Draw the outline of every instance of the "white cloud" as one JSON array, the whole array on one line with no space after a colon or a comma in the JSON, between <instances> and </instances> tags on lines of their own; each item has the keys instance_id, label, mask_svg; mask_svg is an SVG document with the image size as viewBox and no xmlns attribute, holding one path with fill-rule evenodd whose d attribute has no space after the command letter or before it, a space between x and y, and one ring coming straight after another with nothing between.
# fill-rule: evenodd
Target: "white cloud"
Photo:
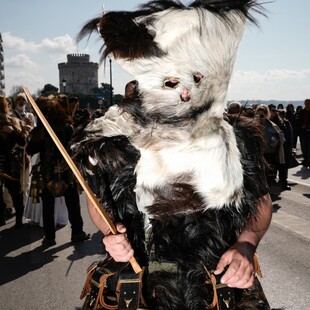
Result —
<instances>
[{"instance_id":1,"label":"white cloud","mask_svg":"<svg viewBox=\"0 0 310 310\"><path fill-rule=\"evenodd\" d=\"M8 32L6 33L2 33L3 45L5 50L10 50L10 49L18 51L25 51L27 47L27 51L31 46L31 50L34 45L36 45L32 42L27 42L22 38L13 36Z\"/></svg>"},{"instance_id":2,"label":"white cloud","mask_svg":"<svg viewBox=\"0 0 310 310\"><path fill-rule=\"evenodd\" d=\"M17 37L8 32L3 33L3 44L5 51L9 52L21 52L19 51L30 53L38 53L36 54L45 53L53 53L64 54L71 53L75 50L76 46L75 41L71 36L67 35L56 37L52 39L48 38L44 38L40 43L30 42L25 41L23 38Z\"/></svg>"},{"instance_id":3,"label":"white cloud","mask_svg":"<svg viewBox=\"0 0 310 310\"><path fill-rule=\"evenodd\" d=\"M71 53L75 50L76 46L75 41L69 35L65 35L65 36L56 37L53 39L46 38L42 40L42 41L39 45L39 51L42 52L50 53L50 52L63 54L64 53L66 54Z\"/></svg>"},{"instance_id":4,"label":"white cloud","mask_svg":"<svg viewBox=\"0 0 310 310\"><path fill-rule=\"evenodd\" d=\"M35 62L27 55L23 54L19 54L5 59L5 65L11 68L26 69L36 68L37 66Z\"/></svg>"},{"instance_id":5,"label":"white cloud","mask_svg":"<svg viewBox=\"0 0 310 310\"><path fill-rule=\"evenodd\" d=\"M5 76L6 92L9 95L13 86L24 84L28 87L31 92L35 92L46 84L50 83L58 87L58 69L57 64L66 61L66 55L73 52L76 48L74 40L68 35L56 37L52 39L48 38L43 39L41 42L37 43L24 40L23 38L17 37L8 32L2 34L3 39L4 55Z\"/></svg>"}]
</instances>

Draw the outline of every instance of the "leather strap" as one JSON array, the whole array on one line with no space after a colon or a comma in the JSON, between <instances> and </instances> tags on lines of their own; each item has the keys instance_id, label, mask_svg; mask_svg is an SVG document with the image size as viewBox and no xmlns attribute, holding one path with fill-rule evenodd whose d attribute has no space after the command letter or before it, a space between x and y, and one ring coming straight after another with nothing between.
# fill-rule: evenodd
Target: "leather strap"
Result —
<instances>
[{"instance_id":1,"label":"leather strap","mask_svg":"<svg viewBox=\"0 0 310 310\"><path fill-rule=\"evenodd\" d=\"M117 288L118 293L119 291L118 310L134 310L138 309L141 297L142 283L142 272L136 274L133 270L129 264L128 268L122 270L121 274L120 272Z\"/></svg>"},{"instance_id":2,"label":"leather strap","mask_svg":"<svg viewBox=\"0 0 310 310\"><path fill-rule=\"evenodd\" d=\"M213 288L213 300L210 306L210 308L220 310L232 310L236 309L236 301L235 296L234 289L229 287L226 285L221 283L220 280L223 274L223 273L219 275L214 275L214 273L209 271L206 267L205 269L210 279L205 282L208 284L212 284Z\"/></svg>"},{"instance_id":3,"label":"leather strap","mask_svg":"<svg viewBox=\"0 0 310 310\"><path fill-rule=\"evenodd\" d=\"M220 280L222 275L214 275L216 283L215 288L217 296L218 306L218 310L232 310L236 309L236 303L234 289L229 287L228 286L221 283Z\"/></svg>"}]
</instances>

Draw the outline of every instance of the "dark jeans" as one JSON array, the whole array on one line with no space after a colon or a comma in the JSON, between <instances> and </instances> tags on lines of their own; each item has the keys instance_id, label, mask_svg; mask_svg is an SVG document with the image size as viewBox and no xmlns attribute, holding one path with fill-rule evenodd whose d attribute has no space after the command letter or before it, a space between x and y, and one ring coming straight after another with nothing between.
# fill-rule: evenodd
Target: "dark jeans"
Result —
<instances>
[{"instance_id":1,"label":"dark jeans","mask_svg":"<svg viewBox=\"0 0 310 310\"><path fill-rule=\"evenodd\" d=\"M284 164L280 164L277 166L279 173L278 178L279 176L279 181L281 185L281 186L285 187L289 184L287 183L288 173L288 167L286 163Z\"/></svg>"},{"instance_id":2,"label":"dark jeans","mask_svg":"<svg viewBox=\"0 0 310 310\"><path fill-rule=\"evenodd\" d=\"M68 211L69 220L71 224L72 235L77 235L83 233L83 221L81 216L79 194L76 188L69 187L64 195L65 201ZM42 192L43 216L43 227L46 238L51 240L55 239L55 229L54 212L55 198L47 189L43 189Z\"/></svg>"},{"instance_id":3,"label":"dark jeans","mask_svg":"<svg viewBox=\"0 0 310 310\"><path fill-rule=\"evenodd\" d=\"M23 193L22 193L20 181L14 181L7 179L5 179L4 183L8 190L11 196L16 214L16 224L22 224L22 219L24 210L23 199ZM3 222L4 220L4 216L6 208L6 206L4 202L3 193L3 185L1 185L0 190L0 221Z\"/></svg>"}]
</instances>

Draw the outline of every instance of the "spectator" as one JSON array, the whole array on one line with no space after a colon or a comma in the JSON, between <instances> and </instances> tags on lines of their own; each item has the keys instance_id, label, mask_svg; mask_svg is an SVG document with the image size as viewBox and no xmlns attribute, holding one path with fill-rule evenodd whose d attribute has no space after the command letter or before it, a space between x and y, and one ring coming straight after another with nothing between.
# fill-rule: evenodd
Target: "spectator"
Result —
<instances>
[{"instance_id":1,"label":"spectator","mask_svg":"<svg viewBox=\"0 0 310 310\"><path fill-rule=\"evenodd\" d=\"M8 219L12 217L13 213L13 208L14 208L13 204L12 199L6 187L4 185L3 192L3 198L6 206L5 215L5 220L6 218ZM8 108L9 110L8 114L11 115L12 111L12 101L10 97L7 97L6 100L8 104Z\"/></svg>"},{"instance_id":2,"label":"spectator","mask_svg":"<svg viewBox=\"0 0 310 310\"><path fill-rule=\"evenodd\" d=\"M304 107L301 111L300 118L300 136L301 148L303 156L303 163L302 161L303 166L307 168L310 167L310 99L306 99L304 103Z\"/></svg>"},{"instance_id":3,"label":"spectator","mask_svg":"<svg viewBox=\"0 0 310 310\"><path fill-rule=\"evenodd\" d=\"M42 173L43 183L42 194L41 194L43 210L43 227L45 236L42 243L47 246L56 245L55 236L54 208L55 202L55 197L64 196L67 208L72 231L71 238L72 242L87 240L91 236L83 231L83 222L80 211L80 206L78 186L70 170L65 168L62 157L56 146L42 125L43 124L39 124L31 133L30 140L27 148L28 154L33 154L40 153L40 172ZM65 148L67 147L73 133L73 127L71 124L70 112L68 108L68 101L66 96L57 96L59 97L39 98L39 103L42 107L42 111L61 142Z\"/></svg>"},{"instance_id":4,"label":"spectator","mask_svg":"<svg viewBox=\"0 0 310 310\"><path fill-rule=\"evenodd\" d=\"M282 134L280 136L283 143L284 161L282 162L278 162L276 166L279 173L278 178L279 176L279 184L283 190L290 190L290 185L289 187L287 183L288 169L288 164L292 155L292 131L290 123L285 119L280 116L280 112L284 117L285 113L284 109L276 110L274 105L269 105L271 114L270 120L276 124L280 130Z\"/></svg>"},{"instance_id":5,"label":"spectator","mask_svg":"<svg viewBox=\"0 0 310 310\"><path fill-rule=\"evenodd\" d=\"M27 99L26 95L23 93L18 93L15 100L15 108L12 112L13 116L18 118L23 121L24 130L29 133L31 130L35 125L35 118L33 114L34 113L28 112L26 111Z\"/></svg>"},{"instance_id":6,"label":"spectator","mask_svg":"<svg viewBox=\"0 0 310 310\"><path fill-rule=\"evenodd\" d=\"M283 134L279 128L275 123L270 120L271 114L269 109L267 105L262 104L257 106L255 113L255 119L260 122L263 127L266 146L264 152L264 156L269 166L268 166L266 170L267 176L267 180L270 187L275 181L276 176L277 172L277 166L285 163L284 151L283 147L284 139Z\"/></svg>"},{"instance_id":7,"label":"spectator","mask_svg":"<svg viewBox=\"0 0 310 310\"><path fill-rule=\"evenodd\" d=\"M242 110L242 106L240 102L234 101L232 102L228 105L228 109L227 113L230 114L239 114L237 115L241 114Z\"/></svg>"},{"instance_id":8,"label":"spectator","mask_svg":"<svg viewBox=\"0 0 310 310\"><path fill-rule=\"evenodd\" d=\"M280 103L279 105L278 103L277 110L281 109L282 111L284 108L283 104Z\"/></svg>"},{"instance_id":9,"label":"spectator","mask_svg":"<svg viewBox=\"0 0 310 310\"><path fill-rule=\"evenodd\" d=\"M296 113L300 113L302 110L303 108L300 104L298 107L297 105L296 112Z\"/></svg>"},{"instance_id":10,"label":"spectator","mask_svg":"<svg viewBox=\"0 0 310 310\"><path fill-rule=\"evenodd\" d=\"M85 128L87 124L91 121L91 117L90 112L86 109L80 109L78 110L77 110L74 116L74 127L77 128Z\"/></svg>"},{"instance_id":11,"label":"spectator","mask_svg":"<svg viewBox=\"0 0 310 310\"><path fill-rule=\"evenodd\" d=\"M294 137L293 147L296 151L297 147L297 145L298 139L298 137L300 142L300 138L301 120L301 112L303 108L302 106L297 106L294 116L294 125L293 123Z\"/></svg>"},{"instance_id":12,"label":"spectator","mask_svg":"<svg viewBox=\"0 0 310 310\"><path fill-rule=\"evenodd\" d=\"M293 104L289 103L286 107L286 111L285 115L286 119L290 121L291 125L292 123L295 112L295 108Z\"/></svg>"},{"instance_id":13,"label":"spectator","mask_svg":"<svg viewBox=\"0 0 310 310\"><path fill-rule=\"evenodd\" d=\"M246 105L244 108L244 116L251 118L253 118L255 114L255 111L252 105Z\"/></svg>"},{"instance_id":14,"label":"spectator","mask_svg":"<svg viewBox=\"0 0 310 310\"><path fill-rule=\"evenodd\" d=\"M269 104L268 107L270 114L270 115L269 119L271 120L277 118L277 109L275 105L273 104Z\"/></svg>"},{"instance_id":15,"label":"spectator","mask_svg":"<svg viewBox=\"0 0 310 310\"><path fill-rule=\"evenodd\" d=\"M3 184L6 186L12 198L13 204L16 214L16 223L14 227L18 228L22 227L22 220L24 207L23 202L23 197L20 180L20 169L19 162L16 162L16 157L11 153L16 143L21 146L25 146L25 136L23 133L21 122L17 119L9 116L9 106L4 96L0 96L0 143L1 147L0 154L0 166L1 176L0 180L1 184L0 189L0 226L5 224L4 216L6 207L3 197Z\"/></svg>"},{"instance_id":16,"label":"spectator","mask_svg":"<svg viewBox=\"0 0 310 310\"><path fill-rule=\"evenodd\" d=\"M72 118L74 118L76 112L79 108L79 101L78 97L70 97L69 100L69 110Z\"/></svg>"},{"instance_id":17,"label":"spectator","mask_svg":"<svg viewBox=\"0 0 310 310\"><path fill-rule=\"evenodd\" d=\"M292 128L293 134L292 150L295 155L296 153L296 149L297 139L299 135L298 133L299 131L298 126L296 120L296 115L295 108L293 104L289 103L286 107L286 110L285 117L290 123Z\"/></svg>"},{"instance_id":18,"label":"spectator","mask_svg":"<svg viewBox=\"0 0 310 310\"><path fill-rule=\"evenodd\" d=\"M23 93L18 93L15 100L15 108L12 112L12 115L22 121L23 129L28 136L29 132L33 129L36 124L36 121L33 113L26 111L27 99L26 95ZM30 177L29 177L31 169L31 162L29 157L26 153L24 147L16 147L15 150L16 154L18 154L20 161L22 165L21 170L21 181L24 201L26 201L28 193L30 186Z\"/></svg>"},{"instance_id":19,"label":"spectator","mask_svg":"<svg viewBox=\"0 0 310 310\"><path fill-rule=\"evenodd\" d=\"M293 146L293 130L291 124L285 117L285 111L284 109L280 109L277 114L278 114L279 123L277 124L283 133L284 135L284 141L283 146L285 159L285 163L278 166L279 174L279 183L282 189L285 190L289 190L291 189L287 182L289 164L292 160Z\"/></svg>"}]
</instances>

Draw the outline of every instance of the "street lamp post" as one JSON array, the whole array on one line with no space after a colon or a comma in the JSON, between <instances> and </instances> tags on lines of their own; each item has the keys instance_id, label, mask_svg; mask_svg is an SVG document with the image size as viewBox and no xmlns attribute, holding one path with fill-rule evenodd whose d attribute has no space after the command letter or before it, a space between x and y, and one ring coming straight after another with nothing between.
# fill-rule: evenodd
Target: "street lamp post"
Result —
<instances>
[{"instance_id":1,"label":"street lamp post","mask_svg":"<svg viewBox=\"0 0 310 310\"><path fill-rule=\"evenodd\" d=\"M62 81L63 89L64 95L66 92L66 85L67 81L66 78L63 78Z\"/></svg>"},{"instance_id":2,"label":"street lamp post","mask_svg":"<svg viewBox=\"0 0 310 310\"><path fill-rule=\"evenodd\" d=\"M111 58L109 58L110 68L110 105L113 105L113 94L112 79L112 62Z\"/></svg>"}]
</instances>

